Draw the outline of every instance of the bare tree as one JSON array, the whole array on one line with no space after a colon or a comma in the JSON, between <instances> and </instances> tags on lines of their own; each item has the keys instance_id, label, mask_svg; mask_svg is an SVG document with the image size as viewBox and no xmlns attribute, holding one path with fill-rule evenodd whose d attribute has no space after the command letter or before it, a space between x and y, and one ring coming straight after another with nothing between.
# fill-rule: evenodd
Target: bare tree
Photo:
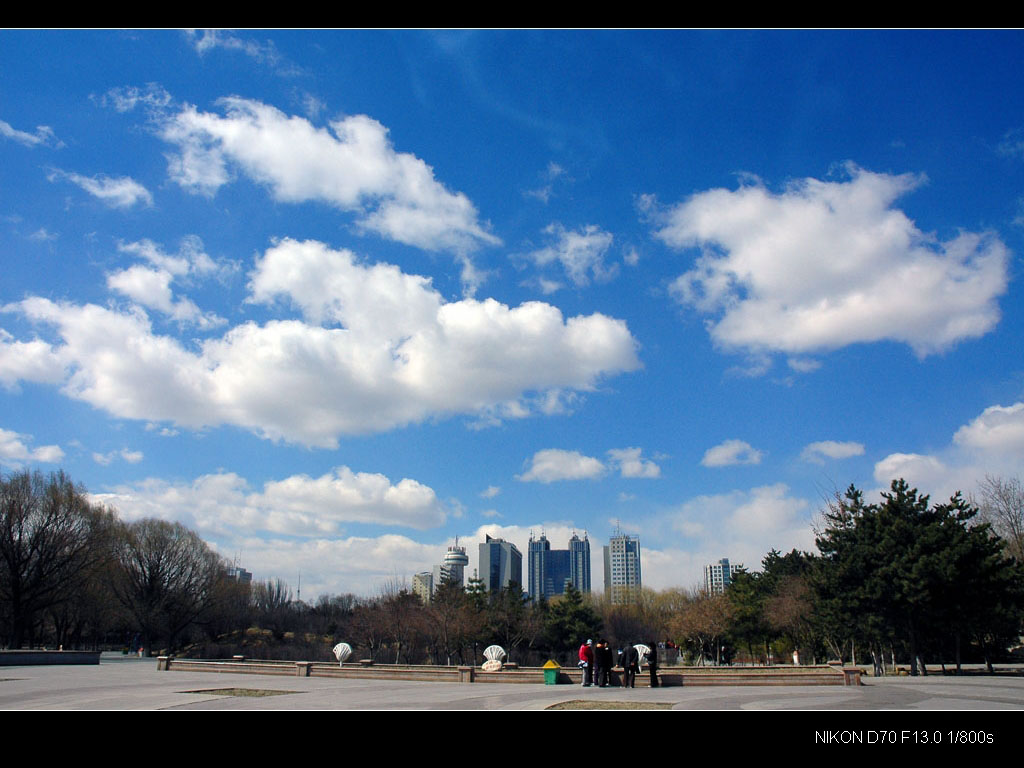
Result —
<instances>
[{"instance_id":1,"label":"bare tree","mask_svg":"<svg viewBox=\"0 0 1024 768\"><path fill-rule=\"evenodd\" d=\"M1024 486L1018 477L1008 478L986 475L985 480L979 484L979 499L975 503L979 508L982 521L990 524L992 528L1006 543L1007 553L1019 561L1024 563Z\"/></svg>"},{"instance_id":2,"label":"bare tree","mask_svg":"<svg viewBox=\"0 0 1024 768\"><path fill-rule=\"evenodd\" d=\"M115 594L143 633L143 646L149 651L155 639L166 638L170 649L174 648L177 636L212 609L219 592L217 588L219 580L225 577L225 563L197 534L180 524L154 519L145 519L125 526L117 546L117 557L120 567L118 576L113 583Z\"/></svg>"},{"instance_id":3,"label":"bare tree","mask_svg":"<svg viewBox=\"0 0 1024 768\"><path fill-rule=\"evenodd\" d=\"M40 472L31 473L26 470L0 479L0 599L8 625L6 633L11 647L21 647L26 634L40 614L72 599L76 589L105 558L108 532L114 525L112 514L89 504L83 489L76 487L62 471L45 478Z\"/></svg>"},{"instance_id":4,"label":"bare tree","mask_svg":"<svg viewBox=\"0 0 1024 768\"><path fill-rule=\"evenodd\" d=\"M251 598L257 624L262 628L270 630L274 638L279 641L283 639L285 633L293 622L294 614L293 596L290 588L282 579L268 580L255 583L251 591Z\"/></svg>"}]
</instances>

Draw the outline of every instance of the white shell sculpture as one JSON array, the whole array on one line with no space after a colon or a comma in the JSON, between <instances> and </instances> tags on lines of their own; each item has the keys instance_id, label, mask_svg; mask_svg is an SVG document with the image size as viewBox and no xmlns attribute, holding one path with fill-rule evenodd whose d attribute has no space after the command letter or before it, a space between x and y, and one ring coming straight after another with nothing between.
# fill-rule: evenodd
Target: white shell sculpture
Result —
<instances>
[{"instance_id":1,"label":"white shell sculpture","mask_svg":"<svg viewBox=\"0 0 1024 768\"><path fill-rule=\"evenodd\" d=\"M493 660L502 661L507 657L507 653L502 647L495 644L487 647L483 653L484 657L488 660Z\"/></svg>"},{"instance_id":2,"label":"white shell sculpture","mask_svg":"<svg viewBox=\"0 0 1024 768\"><path fill-rule=\"evenodd\" d=\"M649 664L649 658L648 658L651 649L647 645L638 643L634 645L639 657L639 666L642 667L645 663Z\"/></svg>"},{"instance_id":3,"label":"white shell sculpture","mask_svg":"<svg viewBox=\"0 0 1024 768\"><path fill-rule=\"evenodd\" d=\"M482 666L482 671L493 672L499 671L502 669L503 665L501 661L496 659L491 659L484 662Z\"/></svg>"},{"instance_id":4,"label":"white shell sculpture","mask_svg":"<svg viewBox=\"0 0 1024 768\"><path fill-rule=\"evenodd\" d=\"M344 662L351 656L352 652L351 646L348 643L342 642L334 646L333 652L340 665L343 666Z\"/></svg>"}]
</instances>

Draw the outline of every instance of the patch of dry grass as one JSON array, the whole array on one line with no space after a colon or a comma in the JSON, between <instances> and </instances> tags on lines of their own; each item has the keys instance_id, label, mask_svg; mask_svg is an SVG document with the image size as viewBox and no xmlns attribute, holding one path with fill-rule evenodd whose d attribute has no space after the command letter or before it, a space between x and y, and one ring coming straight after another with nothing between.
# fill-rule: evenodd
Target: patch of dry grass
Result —
<instances>
[{"instance_id":1,"label":"patch of dry grass","mask_svg":"<svg viewBox=\"0 0 1024 768\"><path fill-rule=\"evenodd\" d=\"M209 689L189 691L183 693L200 694L206 694L241 697L262 697L292 694L298 692L294 691L263 689L233 688L222 688L218 689Z\"/></svg>"},{"instance_id":2,"label":"patch of dry grass","mask_svg":"<svg viewBox=\"0 0 1024 768\"><path fill-rule=\"evenodd\" d=\"M549 710L665 710L673 708L673 704L668 702L615 701L581 700L572 700L555 704L545 708Z\"/></svg>"}]
</instances>

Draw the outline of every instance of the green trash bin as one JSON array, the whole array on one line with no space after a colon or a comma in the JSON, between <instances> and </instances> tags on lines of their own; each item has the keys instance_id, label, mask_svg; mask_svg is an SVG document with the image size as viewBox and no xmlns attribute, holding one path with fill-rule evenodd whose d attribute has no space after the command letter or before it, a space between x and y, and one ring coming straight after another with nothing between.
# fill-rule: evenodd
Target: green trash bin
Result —
<instances>
[{"instance_id":1,"label":"green trash bin","mask_svg":"<svg viewBox=\"0 0 1024 768\"><path fill-rule=\"evenodd\" d=\"M558 676L561 668L557 663L550 659L542 668L544 673L544 679L545 685L554 685L558 684Z\"/></svg>"}]
</instances>

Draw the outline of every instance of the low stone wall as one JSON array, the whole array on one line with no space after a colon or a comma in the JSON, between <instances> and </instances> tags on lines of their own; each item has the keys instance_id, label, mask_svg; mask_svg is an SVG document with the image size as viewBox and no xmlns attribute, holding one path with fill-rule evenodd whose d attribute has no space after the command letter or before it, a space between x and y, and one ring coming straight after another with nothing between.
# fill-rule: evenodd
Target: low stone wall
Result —
<instances>
[{"instance_id":1,"label":"low stone wall","mask_svg":"<svg viewBox=\"0 0 1024 768\"><path fill-rule=\"evenodd\" d=\"M98 665L100 660L100 651L61 651L39 650L0 650L0 666L72 665Z\"/></svg>"},{"instance_id":2,"label":"low stone wall","mask_svg":"<svg viewBox=\"0 0 1024 768\"><path fill-rule=\"evenodd\" d=\"M187 671L365 679L382 679L474 683L544 683L544 670L540 668L508 668L498 672L485 672L478 667L454 666L367 664L354 663L343 666L321 662L299 662L259 661L236 658L232 660L200 660L159 657L158 670ZM787 666L769 667L669 667L661 669L657 675L662 686L699 685L860 685L860 669L823 665L798 667ZM561 668L558 675L559 684L582 685L582 670L575 668ZM650 687L649 671L645 670L636 676L637 687ZM611 670L611 686L620 686L621 670Z\"/></svg>"}]
</instances>

